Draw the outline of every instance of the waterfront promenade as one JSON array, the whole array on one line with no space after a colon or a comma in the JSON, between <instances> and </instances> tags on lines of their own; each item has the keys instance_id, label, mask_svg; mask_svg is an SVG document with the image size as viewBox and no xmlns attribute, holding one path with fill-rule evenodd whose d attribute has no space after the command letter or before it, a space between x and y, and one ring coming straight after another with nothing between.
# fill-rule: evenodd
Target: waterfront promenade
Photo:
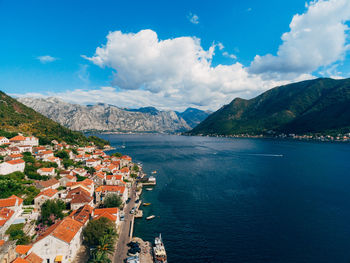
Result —
<instances>
[{"instance_id":1,"label":"waterfront promenade","mask_svg":"<svg viewBox=\"0 0 350 263\"><path fill-rule=\"evenodd\" d=\"M134 215L129 213L131 212L130 211L135 204L136 190L136 183L134 183L131 188L130 191L131 192L130 197L131 199L129 203L125 206L124 210L125 214L125 218L120 230L119 237L117 244L113 261L115 263L120 263L124 262L123 260L127 257L127 253L128 249L127 244L131 241L133 229L133 225Z\"/></svg>"}]
</instances>

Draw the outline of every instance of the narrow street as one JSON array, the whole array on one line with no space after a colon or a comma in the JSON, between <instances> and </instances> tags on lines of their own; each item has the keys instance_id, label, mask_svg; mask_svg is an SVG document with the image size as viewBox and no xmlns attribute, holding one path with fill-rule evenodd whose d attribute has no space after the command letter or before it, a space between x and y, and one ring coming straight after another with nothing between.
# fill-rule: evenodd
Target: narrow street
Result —
<instances>
[{"instance_id":1,"label":"narrow street","mask_svg":"<svg viewBox=\"0 0 350 263\"><path fill-rule=\"evenodd\" d=\"M133 206L134 208L135 202L136 184L134 183L131 188L131 192L130 197L131 199L124 209L125 214L125 218L120 230L119 237L116 248L113 262L116 263L121 263L125 261L123 261L127 256L127 252L128 250L127 243L129 243L132 237L131 235L130 237L131 225L134 215L129 213Z\"/></svg>"}]
</instances>

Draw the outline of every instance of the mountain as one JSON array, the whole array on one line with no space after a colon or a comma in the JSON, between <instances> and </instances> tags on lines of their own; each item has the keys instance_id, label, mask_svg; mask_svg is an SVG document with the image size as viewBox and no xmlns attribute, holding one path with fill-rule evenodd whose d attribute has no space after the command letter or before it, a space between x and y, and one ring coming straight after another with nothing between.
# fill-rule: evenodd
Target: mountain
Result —
<instances>
[{"instance_id":1,"label":"mountain","mask_svg":"<svg viewBox=\"0 0 350 263\"><path fill-rule=\"evenodd\" d=\"M141 107L143 108L135 109L123 109L125 110L133 112L135 112L148 113L152 115L156 115L159 114L160 111L158 110L154 107Z\"/></svg>"},{"instance_id":2,"label":"mountain","mask_svg":"<svg viewBox=\"0 0 350 263\"><path fill-rule=\"evenodd\" d=\"M20 132L27 135L33 135L39 138L41 142L45 144L51 142L51 140L55 139L59 141L64 141L71 144L86 144L90 141L81 132L74 132L63 126L55 122L21 103L0 91L0 126L1 124L0 132L1 136L6 136L10 137Z\"/></svg>"},{"instance_id":3,"label":"mountain","mask_svg":"<svg viewBox=\"0 0 350 263\"><path fill-rule=\"evenodd\" d=\"M309 80L282 86L271 89L252 99L248 100L237 98L214 113L192 130L188 134L202 134L206 135L211 134L225 135L244 134L260 134L269 133L272 131L279 133L294 133L298 134L313 133L341 133L350 132L350 79L337 80L326 78L318 78L320 79Z\"/></svg>"},{"instance_id":4,"label":"mountain","mask_svg":"<svg viewBox=\"0 0 350 263\"><path fill-rule=\"evenodd\" d=\"M193 128L195 127L201 122L208 117L211 113L210 111L204 111L194 108L187 108L184 112L180 113L181 112L176 112L177 115L185 120L190 127Z\"/></svg>"},{"instance_id":5,"label":"mountain","mask_svg":"<svg viewBox=\"0 0 350 263\"><path fill-rule=\"evenodd\" d=\"M105 104L87 105L89 106L68 103L56 98L20 98L19 100L24 104L43 114L53 120L73 130L80 131L110 131L133 132L179 132L192 129L187 123L173 111L160 111L151 107L142 108L137 110L125 110L112 105Z\"/></svg>"}]
</instances>

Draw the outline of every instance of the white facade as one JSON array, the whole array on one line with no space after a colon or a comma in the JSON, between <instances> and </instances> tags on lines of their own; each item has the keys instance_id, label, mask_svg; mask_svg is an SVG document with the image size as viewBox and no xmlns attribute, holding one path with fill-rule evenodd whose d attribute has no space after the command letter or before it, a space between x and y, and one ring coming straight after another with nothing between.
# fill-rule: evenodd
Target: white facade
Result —
<instances>
[{"instance_id":1,"label":"white facade","mask_svg":"<svg viewBox=\"0 0 350 263\"><path fill-rule=\"evenodd\" d=\"M1 145L9 143L9 139L5 137L0 137L0 145Z\"/></svg>"},{"instance_id":2,"label":"white facade","mask_svg":"<svg viewBox=\"0 0 350 263\"><path fill-rule=\"evenodd\" d=\"M19 160L13 160L15 161L10 161L4 162L0 164L0 175L4 175L12 173L17 171L22 172L24 172L25 166L25 162L21 160L23 162L13 162L16 161L21 161Z\"/></svg>"},{"instance_id":3,"label":"white facade","mask_svg":"<svg viewBox=\"0 0 350 263\"><path fill-rule=\"evenodd\" d=\"M65 242L51 235L49 235L35 243L32 248L32 251L40 257L46 262L54 263L56 256L62 256L62 263L74 262L73 261L82 243L81 233L82 231L82 227L70 242L70 243Z\"/></svg>"}]
</instances>

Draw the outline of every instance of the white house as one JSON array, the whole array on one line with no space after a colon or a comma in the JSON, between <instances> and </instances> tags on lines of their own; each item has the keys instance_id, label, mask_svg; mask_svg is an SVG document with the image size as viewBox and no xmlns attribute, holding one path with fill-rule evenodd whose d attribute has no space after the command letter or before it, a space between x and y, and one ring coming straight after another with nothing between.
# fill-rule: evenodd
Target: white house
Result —
<instances>
[{"instance_id":1,"label":"white house","mask_svg":"<svg viewBox=\"0 0 350 263\"><path fill-rule=\"evenodd\" d=\"M32 251L40 257L46 262L52 263L57 262L66 263L73 262L74 258L82 243L82 239L81 235L82 229L83 224L69 217L66 217L61 221L55 224L48 228L46 232L39 236L36 242L33 244Z\"/></svg>"},{"instance_id":2,"label":"white house","mask_svg":"<svg viewBox=\"0 0 350 263\"><path fill-rule=\"evenodd\" d=\"M48 168L44 167L43 168L39 168L37 171L38 174L42 176L54 176L55 174L55 168L51 167Z\"/></svg>"},{"instance_id":3,"label":"white house","mask_svg":"<svg viewBox=\"0 0 350 263\"><path fill-rule=\"evenodd\" d=\"M15 145L23 145L38 146L39 144L39 139L33 136L29 137L25 137L21 135L19 135L14 137L9 140L10 142L11 143Z\"/></svg>"},{"instance_id":4,"label":"white house","mask_svg":"<svg viewBox=\"0 0 350 263\"><path fill-rule=\"evenodd\" d=\"M22 159L18 159L16 160L12 160L4 162L0 164L0 175L4 175L12 173L17 171L22 172L24 172L25 167L25 163Z\"/></svg>"},{"instance_id":5,"label":"white house","mask_svg":"<svg viewBox=\"0 0 350 263\"><path fill-rule=\"evenodd\" d=\"M104 185L97 187L95 191L96 195L96 202L103 202L104 198L109 194L115 194L119 195L122 199L123 203L124 202L127 200L128 196L128 190L125 186L113 185Z\"/></svg>"},{"instance_id":6,"label":"white house","mask_svg":"<svg viewBox=\"0 0 350 263\"><path fill-rule=\"evenodd\" d=\"M7 144L9 143L9 139L5 137L0 137L0 145Z\"/></svg>"},{"instance_id":7,"label":"white house","mask_svg":"<svg viewBox=\"0 0 350 263\"><path fill-rule=\"evenodd\" d=\"M47 200L56 199L58 196L58 192L56 189L52 189L51 188L44 190L39 193L34 199L34 206L36 209L40 209L41 205Z\"/></svg>"},{"instance_id":8,"label":"white house","mask_svg":"<svg viewBox=\"0 0 350 263\"><path fill-rule=\"evenodd\" d=\"M22 212L23 203L23 199L20 198L14 195L10 197L5 199L0 199L0 239L2 239L5 233L8 228Z\"/></svg>"}]
</instances>

